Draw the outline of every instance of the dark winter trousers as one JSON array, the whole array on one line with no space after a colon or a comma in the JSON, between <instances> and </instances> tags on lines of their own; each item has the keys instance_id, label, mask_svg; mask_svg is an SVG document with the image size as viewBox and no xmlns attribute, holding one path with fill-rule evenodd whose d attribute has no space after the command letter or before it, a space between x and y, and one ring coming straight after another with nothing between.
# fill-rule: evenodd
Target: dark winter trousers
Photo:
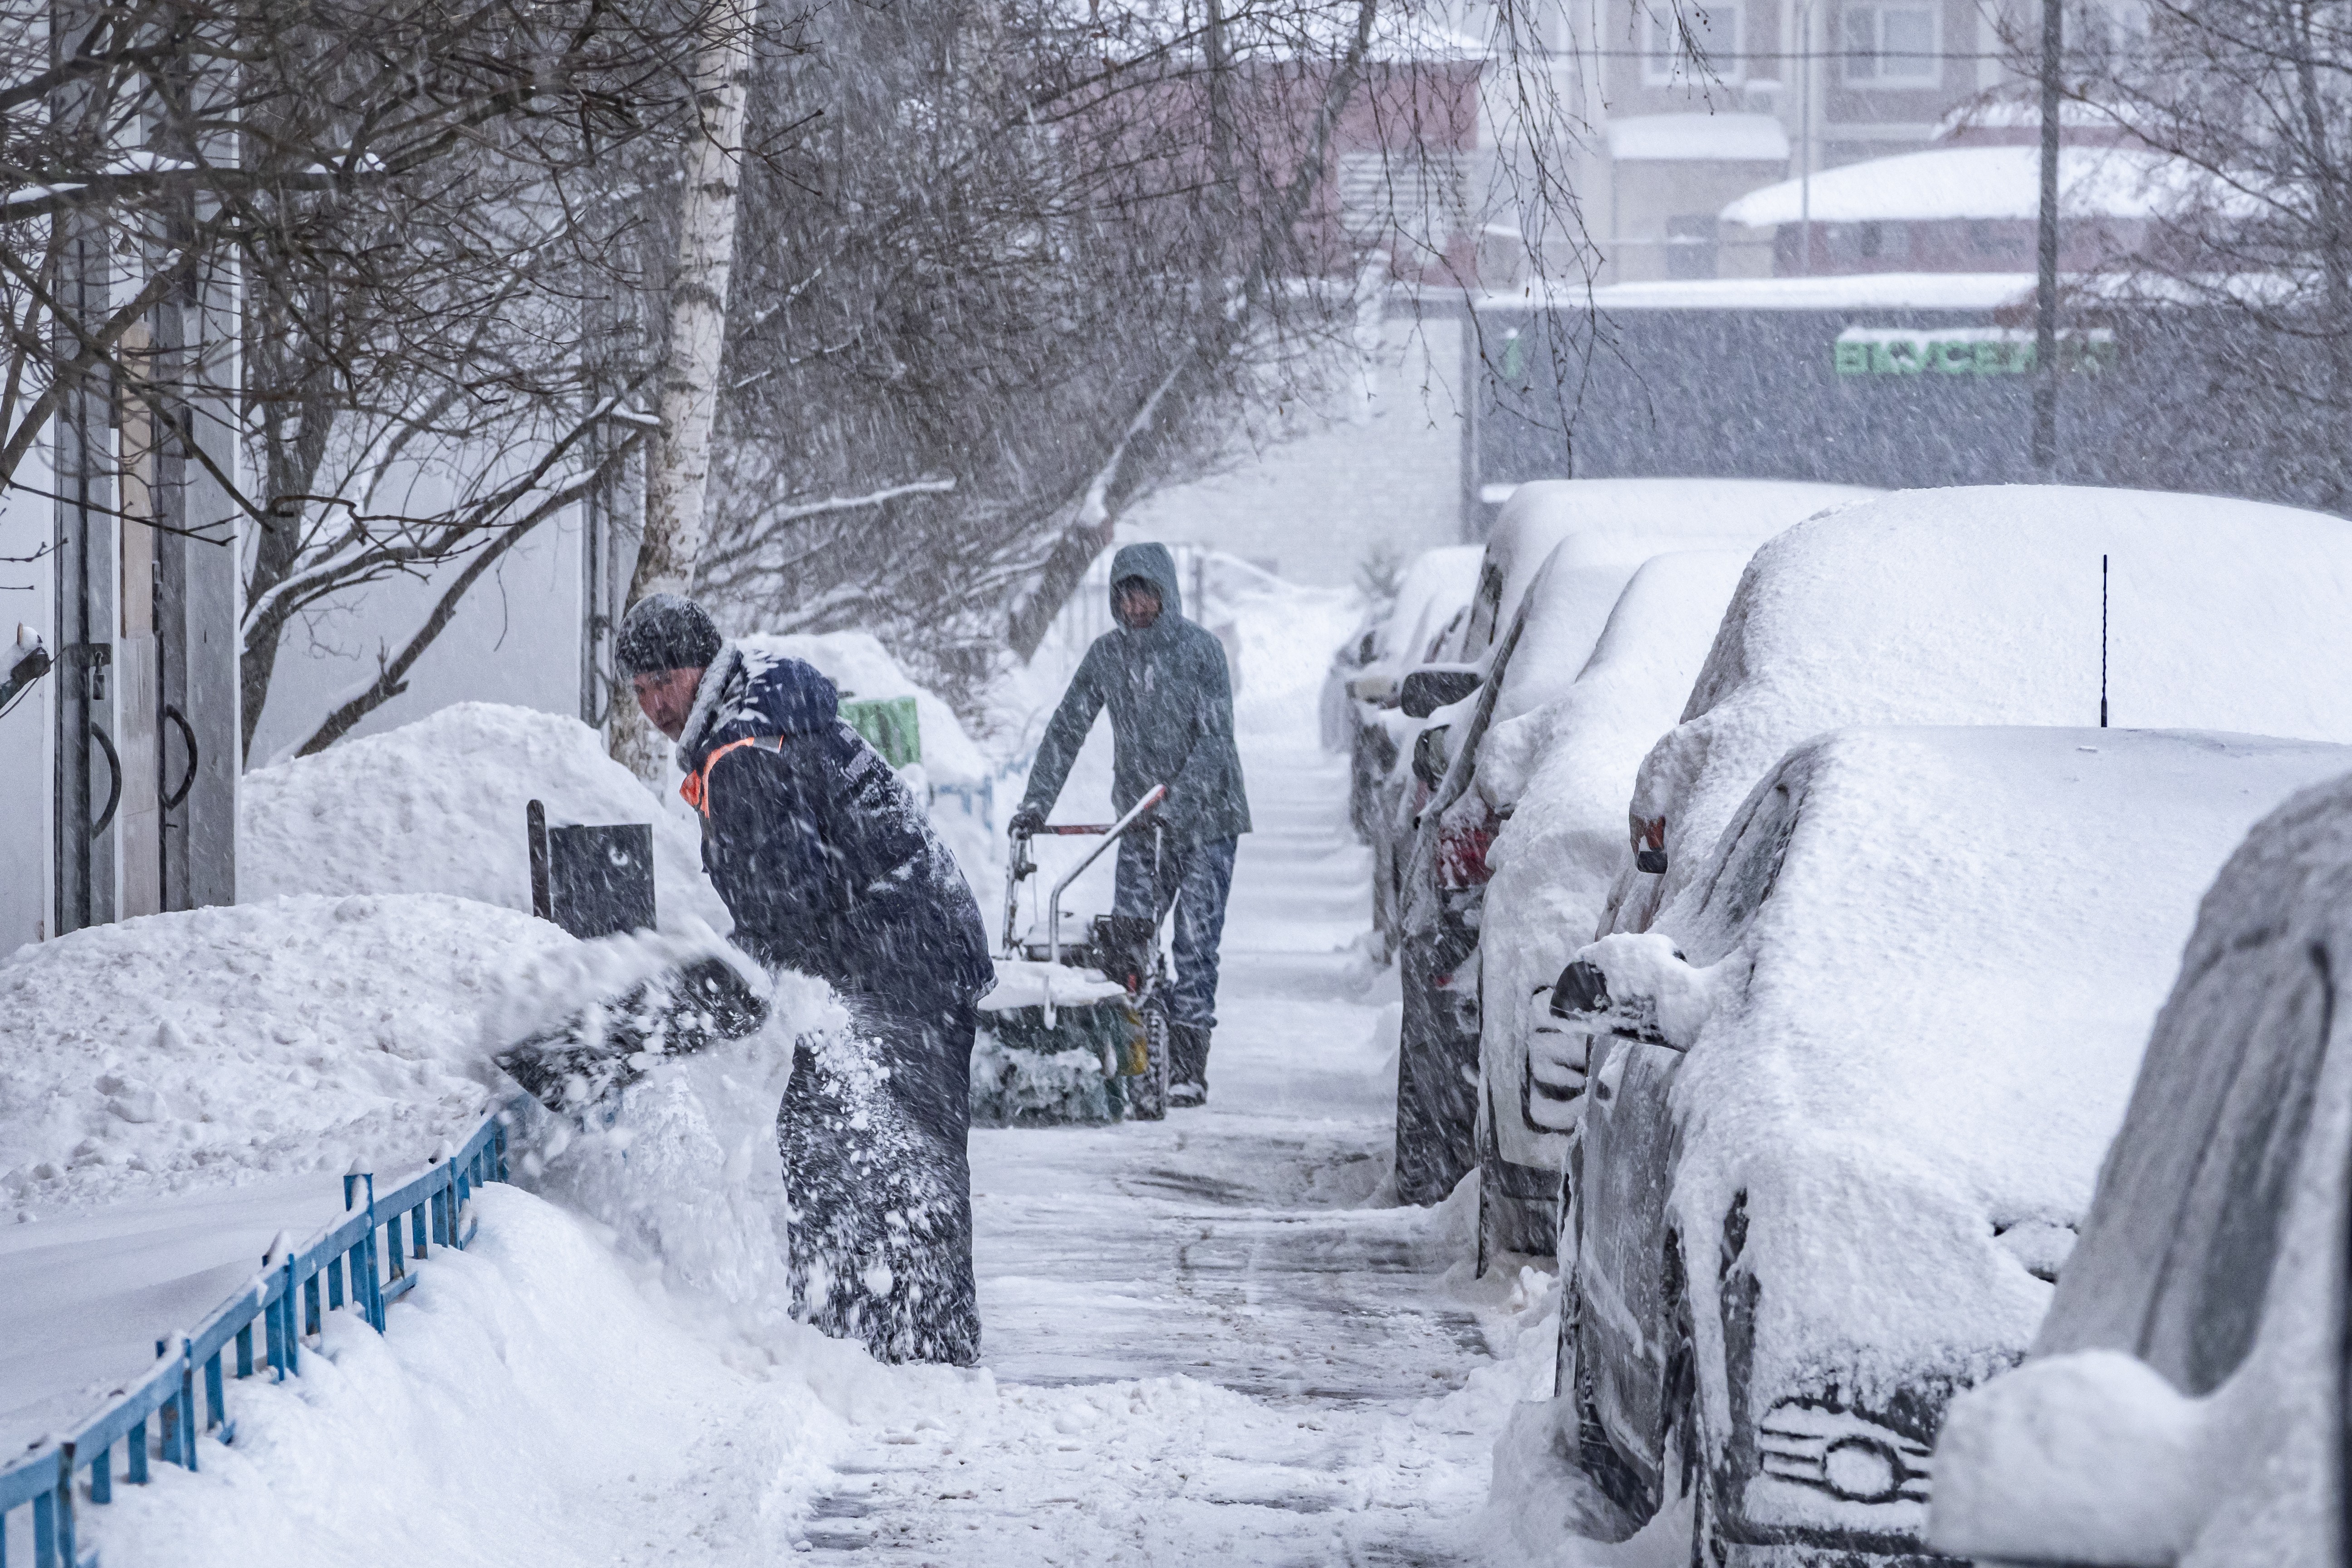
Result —
<instances>
[{"instance_id":1,"label":"dark winter trousers","mask_svg":"<svg viewBox=\"0 0 2352 1568\"><path fill-rule=\"evenodd\" d=\"M847 1028L799 1040L778 1124L788 1205L789 1274L796 1315L832 1336L861 1341L878 1361L974 1364L982 1339L973 1277L971 1191L966 1143L969 1119L969 1065L977 1020L971 1006L920 1012L866 994L845 997L852 1017Z\"/></svg>"},{"instance_id":2,"label":"dark winter trousers","mask_svg":"<svg viewBox=\"0 0 2352 1568\"><path fill-rule=\"evenodd\" d=\"M1234 837L1192 844L1165 846L1159 852L1156 876L1153 839L1133 832L1119 842L1113 913L1119 918L1148 919L1156 926L1174 906L1173 954L1175 975L1167 1001L1170 1024L1206 1035L1214 1027L1220 945L1238 842Z\"/></svg>"}]
</instances>

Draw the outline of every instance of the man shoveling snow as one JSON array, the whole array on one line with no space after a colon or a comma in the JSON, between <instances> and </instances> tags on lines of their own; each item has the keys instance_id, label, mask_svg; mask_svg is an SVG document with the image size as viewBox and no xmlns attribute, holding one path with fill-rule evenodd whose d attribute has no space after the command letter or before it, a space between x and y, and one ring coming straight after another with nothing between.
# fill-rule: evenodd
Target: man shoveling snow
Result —
<instances>
[{"instance_id":1,"label":"man shoveling snow","mask_svg":"<svg viewBox=\"0 0 2352 1568\"><path fill-rule=\"evenodd\" d=\"M968 1077L978 1000L994 982L980 913L963 877L904 783L839 715L835 687L803 661L757 656L722 639L706 611L682 596L651 595L628 611L615 652L650 722L677 743L685 796L701 816L703 866L736 921L733 940L761 964L825 979L850 1013L848 1027L800 1040L778 1124L787 1195L791 1279L797 1310L824 1332L862 1341L881 1360L976 1363L981 1342L971 1264Z\"/></svg>"}]
</instances>

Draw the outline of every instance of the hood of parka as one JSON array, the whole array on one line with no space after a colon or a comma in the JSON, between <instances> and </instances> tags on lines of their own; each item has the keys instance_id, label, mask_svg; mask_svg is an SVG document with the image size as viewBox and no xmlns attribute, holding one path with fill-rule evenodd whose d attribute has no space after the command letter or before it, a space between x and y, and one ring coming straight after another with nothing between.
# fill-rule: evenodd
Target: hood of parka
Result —
<instances>
[{"instance_id":1,"label":"hood of parka","mask_svg":"<svg viewBox=\"0 0 2352 1568\"><path fill-rule=\"evenodd\" d=\"M730 639L705 672L676 751L681 770L694 773L709 751L727 742L746 737L820 733L830 730L839 718L837 688L826 677L802 660L750 652Z\"/></svg>"},{"instance_id":2,"label":"hood of parka","mask_svg":"<svg viewBox=\"0 0 2352 1568\"><path fill-rule=\"evenodd\" d=\"M1114 626L1124 636L1140 640L1172 636L1175 623L1182 618L1182 596L1172 554L1163 543L1128 544L1114 555L1108 588ZM1152 583L1160 594L1161 613L1150 628L1132 628L1118 618L1118 584L1126 578L1140 576Z\"/></svg>"}]
</instances>

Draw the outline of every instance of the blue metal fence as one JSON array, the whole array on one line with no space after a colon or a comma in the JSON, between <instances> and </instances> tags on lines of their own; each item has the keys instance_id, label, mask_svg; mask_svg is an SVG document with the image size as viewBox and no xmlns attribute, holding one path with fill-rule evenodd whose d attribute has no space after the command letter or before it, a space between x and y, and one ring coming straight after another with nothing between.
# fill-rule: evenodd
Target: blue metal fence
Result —
<instances>
[{"instance_id":1,"label":"blue metal fence","mask_svg":"<svg viewBox=\"0 0 2352 1568\"><path fill-rule=\"evenodd\" d=\"M193 1329L157 1342L154 1366L69 1435L49 1439L0 1472L0 1568L6 1568L8 1522L15 1510L29 1505L35 1568L82 1568L95 1560L76 1547L77 1472L87 1473L87 1499L96 1505L111 1501L115 1448L121 1447L124 1479L134 1485L148 1481L152 1419L154 1457L194 1471L198 1467L197 1386L203 1384L205 1430L226 1444L235 1436L224 1397L229 1361L236 1379L255 1375L257 1363L277 1382L298 1373L303 1341L320 1332L323 1313L349 1306L381 1333L387 1306L416 1284L413 1265L436 1245L462 1249L471 1237L460 1231L467 1200L478 1184L508 1179L508 1129L528 1099L520 1096L488 1114L458 1150L444 1144L425 1168L387 1194L378 1194L372 1173L344 1176L345 1215L298 1248L272 1250L257 1277Z\"/></svg>"}]
</instances>

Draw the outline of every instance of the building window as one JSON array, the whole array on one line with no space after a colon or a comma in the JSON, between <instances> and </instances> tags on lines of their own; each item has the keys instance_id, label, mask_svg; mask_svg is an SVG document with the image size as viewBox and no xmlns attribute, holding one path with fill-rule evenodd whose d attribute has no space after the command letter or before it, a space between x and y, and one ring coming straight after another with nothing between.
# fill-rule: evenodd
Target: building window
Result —
<instances>
[{"instance_id":1,"label":"building window","mask_svg":"<svg viewBox=\"0 0 2352 1568\"><path fill-rule=\"evenodd\" d=\"M1937 11L1933 5L1914 4L1851 4L1843 12L1843 81L1859 86L1933 86L1939 78Z\"/></svg>"},{"instance_id":2,"label":"building window","mask_svg":"<svg viewBox=\"0 0 2352 1568\"><path fill-rule=\"evenodd\" d=\"M1741 57L1742 7L1736 0L1714 0L1703 5L1685 0L1643 0L1643 69L1645 81L1653 86L1688 83L1736 83L1744 79L1744 62Z\"/></svg>"}]
</instances>

